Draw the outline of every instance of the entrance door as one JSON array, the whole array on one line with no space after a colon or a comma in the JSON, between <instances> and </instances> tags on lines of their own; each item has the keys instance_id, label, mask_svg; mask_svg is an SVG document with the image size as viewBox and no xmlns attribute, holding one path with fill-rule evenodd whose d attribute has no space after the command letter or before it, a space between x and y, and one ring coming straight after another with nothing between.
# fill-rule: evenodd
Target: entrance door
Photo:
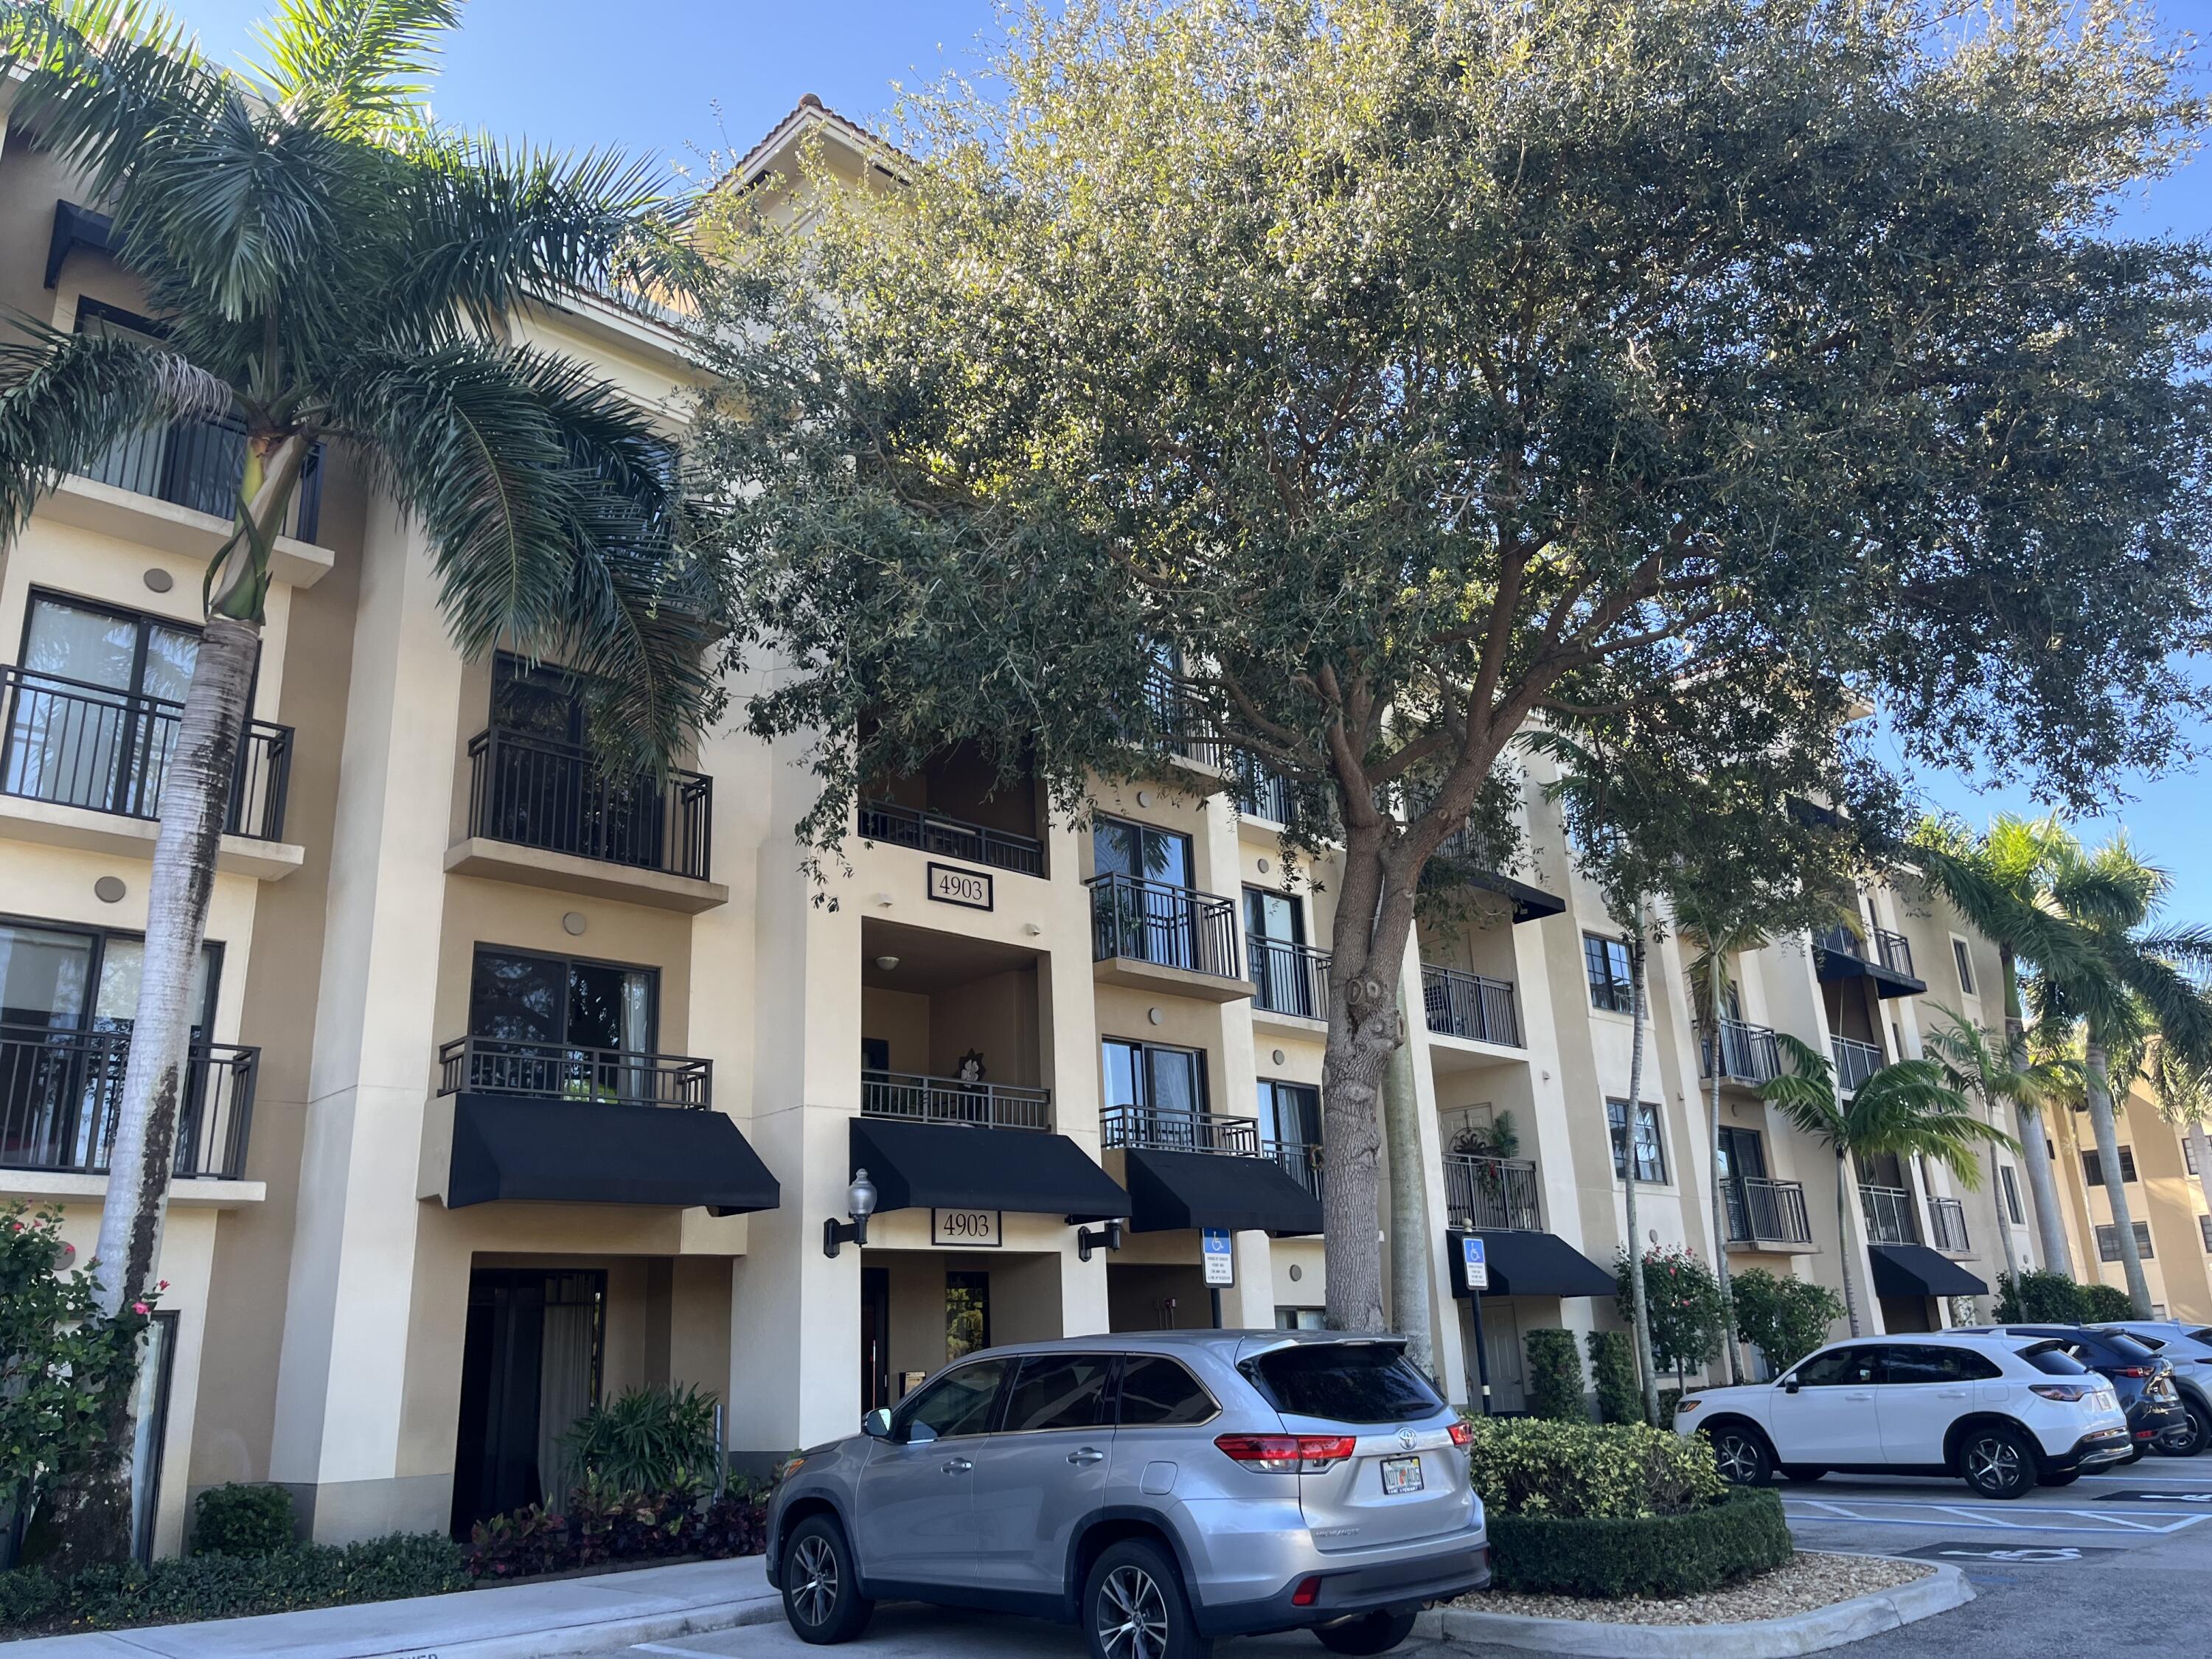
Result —
<instances>
[{"instance_id":1,"label":"entrance door","mask_svg":"<svg viewBox=\"0 0 2212 1659\"><path fill-rule=\"evenodd\" d=\"M1109 907L1094 913L1094 925L1113 953L1170 966L1193 968L1198 961L1194 911L1186 896L1191 885L1191 842L1188 836L1120 820L1101 817L1094 824L1094 861L1097 876L1121 876L1130 879L1094 888L1094 906Z\"/></svg>"},{"instance_id":2,"label":"entrance door","mask_svg":"<svg viewBox=\"0 0 2212 1659\"><path fill-rule=\"evenodd\" d=\"M1310 1018L1326 1017L1327 1008L1316 1007L1314 982L1299 947L1305 942L1302 902L1293 895L1249 886L1244 889L1249 955L1258 1006L1273 1012Z\"/></svg>"},{"instance_id":3,"label":"entrance door","mask_svg":"<svg viewBox=\"0 0 2212 1659\"><path fill-rule=\"evenodd\" d=\"M539 1502L562 1503L571 1482L559 1441L599 1395L606 1275L599 1271L553 1273L528 1269L480 1269L471 1273L465 1340L452 1529L463 1536L477 1520Z\"/></svg>"},{"instance_id":4,"label":"entrance door","mask_svg":"<svg viewBox=\"0 0 2212 1659\"><path fill-rule=\"evenodd\" d=\"M1767 1173L1762 1136L1756 1131L1723 1126L1719 1131L1719 1157L1730 1238L1741 1239L1780 1237L1778 1217L1764 1213L1758 1206L1771 1209L1774 1204L1770 1190L1741 1183L1762 1181Z\"/></svg>"},{"instance_id":5,"label":"entrance door","mask_svg":"<svg viewBox=\"0 0 2212 1659\"><path fill-rule=\"evenodd\" d=\"M889 1365L890 1276L886 1267L862 1267L861 1304L861 1394L864 1413L892 1406Z\"/></svg>"}]
</instances>

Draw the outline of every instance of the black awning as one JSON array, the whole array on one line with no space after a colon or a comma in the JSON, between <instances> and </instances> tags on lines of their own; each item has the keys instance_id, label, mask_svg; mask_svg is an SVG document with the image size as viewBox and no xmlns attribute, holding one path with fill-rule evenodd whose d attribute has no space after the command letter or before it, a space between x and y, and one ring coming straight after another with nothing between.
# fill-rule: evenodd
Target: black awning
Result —
<instances>
[{"instance_id":1,"label":"black awning","mask_svg":"<svg viewBox=\"0 0 2212 1659\"><path fill-rule=\"evenodd\" d=\"M1989 1285L1932 1249L1922 1244L1873 1244L1869 1248L1872 1281L1876 1293L1880 1297L1977 1296L1989 1294Z\"/></svg>"},{"instance_id":2,"label":"black awning","mask_svg":"<svg viewBox=\"0 0 2212 1659\"><path fill-rule=\"evenodd\" d=\"M1565 908L1565 901L1540 889L1502 874L1488 871L1471 871L1464 878L1470 884L1504 896L1511 902L1512 919L1516 924L1562 914Z\"/></svg>"},{"instance_id":3,"label":"black awning","mask_svg":"<svg viewBox=\"0 0 2212 1659\"><path fill-rule=\"evenodd\" d=\"M910 1208L974 1208L1063 1215L1074 1224L1129 1217L1129 1195L1074 1143L1062 1135L1025 1130L860 1116L850 1120L850 1156L854 1170L866 1169L878 1194L878 1212Z\"/></svg>"},{"instance_id":4,"label":"black awning","mask_svg":"<svg viewBox=\"0 0 2212 1659\"><path fill-rule=\"evenodd\" d=\"M1273 1158L1230 1154L1132 1149L1127 1154L1126 1178L1132 1210L1132 1230L1139 1232L1211 1228L1237 1231L1264 1231L1279 1235L1318 1234L1323 1230L1319 1200L1289 1176Z\"/></svg>"},{"instance_id":5,"label":"black awning","mask_svg":"<svg viewBox=\"0 0 2212 1659\"><path fill-rule=\"evenodd\" d=\"M1925 994L1927 988L1925 981L1876 961L1816 944L1815 951L1817 977L1824 983L1864 978L1873 982L1877 997L1883 1000Z\"/></svg>"},{"instance_id":6,"label":"black awning","mask_svg":"<svg viewBox=\"0 0 2212 1659\"><path fill-rule=\"evenodd\" d=\"M495 1200L574 1201L707 1208L718 1215L775 1209L780 1186L729 1117L712 1110L465 1093L456 1097L447 1205L449 1209Z\"/></svg>"},{"instance_id":7,"label":"black awning","mask_svg":"<svg viewBox=\"0 0 2212 1659\"><path fill-rule=\"evenodd\" d=\"M1449 1235L1453 1295L1469 1297L1462 1242L1471 1235L1483 1238L1489 1287L1480 1293L1486 1297L1520 1296L1571 1297L1614 1296L1617 1289L1613 1276L1553 1234L1534 1231L1486 1231L1475 1235L1453 1229Z\"/></svg>"},{"instance_id":8,"label":"black awning","mask_svg":"<svg viewBox=\"0 0 2212 1659\"><path fill-rule=\"evenodd\" d=\"M111 252L113 240L112 217L65 200L58 200L45 271L45 288L55 289L63 264L72 248L81 246L100 252Z\"/></svg>"}]
</instances>

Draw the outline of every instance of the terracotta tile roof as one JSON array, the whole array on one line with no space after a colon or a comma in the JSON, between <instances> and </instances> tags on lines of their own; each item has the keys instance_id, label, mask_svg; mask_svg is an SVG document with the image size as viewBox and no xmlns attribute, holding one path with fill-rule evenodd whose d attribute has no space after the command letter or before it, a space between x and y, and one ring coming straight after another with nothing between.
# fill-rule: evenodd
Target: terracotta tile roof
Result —
<instances>
[{"instance_id":1,"label":"terracotta tile roof","mask_svg":"<svg viewBox=\"0 0 2212 1659\"><path fill-rule=\"evenodd\" d=\"M826 106L816 93L807 92L732 169L728 177L742 183L757 166L777 148L799 125L811 116L828 121L859 143L857 146L872 153L899 154L878 135Z\"/></svg>"}]
</instances>

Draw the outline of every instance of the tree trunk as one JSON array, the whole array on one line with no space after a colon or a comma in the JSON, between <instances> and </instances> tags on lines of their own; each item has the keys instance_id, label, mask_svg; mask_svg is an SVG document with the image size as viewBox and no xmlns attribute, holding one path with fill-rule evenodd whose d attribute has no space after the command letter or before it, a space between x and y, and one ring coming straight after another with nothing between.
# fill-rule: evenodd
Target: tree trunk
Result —
<instances>
[{"instance_id":1,"label":"tree trunk","mask_svg":"<svg viewBox=\"0 0 2212 1659\"><path fill-rule=\"evenodd\" d=\"M2200 1190L2206 1200L2208 1209L2212 1211L2212 1139L2208 1139L2202 1121L2192 1117L2186 1125L2186 1138Z\"/></svg>"},{"instance_id":2,"label":"tree trunk","mask_svg":"<svg viewBox=\"0 0 2212 1659\"><path fill-rule=\"evenodd\" d=\"M2015 1115L2043 1267L2073 1278L2074 1271L2051 1163L2048 1139L2039 1108L2015 1101ZM2020 1005L2015 959L2010 948L2000 950L2004 985L2006 1044L2008 1066L2015 1072L2025 1070L2029 1059L2025 1025Z\"/></svg>"},{"instance_id":3,"label":"tree trunk","mask_svg":"<svg viewBox=\"0 0 2212 1659\"><path fill-rule=\"evenodd\" d=\"M1389 1058L1384 1079L1383 1107L1389 1158L1389 1249L1392 1324L1407 1339L1407 1356L1424 1375L1437 1379L1431 1312L1428 1224L1418 1104L1410 1044L1401 1040ZM1404 1006L1401 975L1399 1004L1401 1024L1411 1018Z\"/></svg>"},{"instance_id":4,"label":"tree trunk","mask_svg":"<svg viewBox=\"0 0 2212 1659\"><path fill-rule=\"evenodd\" d=\"M1837 1192L1838 1205L1839 1245L1842 1250L1842 1279L1850 1335L1856 1340L1863 1333L1851 1267L1863 1257L1854 1243L1845 1152L1839 1146L1837 1151Z\"/></svg>"},{"instance_id":5,"label":"tree trunk","mask_svg":"<svg viewBox=\"0 0 2212 1659\"><path fill-rule=\"evenodd\" d=\"M1721 1024L1727 976L1717 947L1708 939L1710 1021L1711 1054L1709 1099L1709 1165L1711 1176L1715 1272L1719 1291L1723 1340L1730 1384L1739 1384L1745 1381L1737 1345L1728 1249L1727 1212L1720 1134L1721 1126L1723 1036Z\"/></svg>"},{"instance_id":6,"label":"tree trunk","mask_svg":"<svg viewBox=\"0 0 2212 1659\"><path fill-rule=\"evenodd\" d=\"M1645 1018L1644 988L1646 945L1643 909L1639 901L1630 944L1632 991L1632 1055L1622 1142L1627 1254L1634 1318L1634 1341L1642 1380L1647 1424L1660 1424L1660 1407L1644 1270L1644 1248L1639 1231L1637 1165L1637 1131L1639 1117Z\"/></svg>"},{"instance_id":7,"label":"tree trunk","mask_svg":"<svg viewBox=\"0 0 2212 1659\"><path fill-rule=\"evenodd\" d=\"M2110 1095L2107 1053L2103 1043L2092 1040L2085 1047L2087 1103L2119 1252L2136 1317L2147 1320L2152 1316L2151 1298L2135 1237L2120 1161L2113 1106Z\"/></svg>"}]
</instances>

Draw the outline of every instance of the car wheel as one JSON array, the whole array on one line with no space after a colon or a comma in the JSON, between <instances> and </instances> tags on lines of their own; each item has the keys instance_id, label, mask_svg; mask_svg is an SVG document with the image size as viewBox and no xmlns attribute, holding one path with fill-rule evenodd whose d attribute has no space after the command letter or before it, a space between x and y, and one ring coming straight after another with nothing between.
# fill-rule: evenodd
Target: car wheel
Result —
<instances>
[{"instance_id":1,"label":"car wheel","mask_svg":"<svg viewBox=\"0 0 2212 1659\"><path fill-rule=\"evenodd\" d=\"M1082 1602L1083 1626L1092 1659L1209 1659L1213 1644L1199 1637L1178 1570L1170 1556L1161 1547L1143 1539L1128 1539L1109 1547L1094 1564L1087 1579Z\"/></svg>"},{"instance_id":2,"label":"car wheel","mask_svg":"<svg viewBox=\"0 0 2212 1659\"><path fill-rule=\"evenodd\" d=\"M1323 1646L1333 1652L1348 1655L1375 1655L1389 1652L1401 1644L1412 1632L1416 1619L1415 1612L1382 1610L1335 1625L1316 1627L1314 1632Z\"/></svg>"},{"instance_id":3,"label":"car wheel","mask_svg":"<svg viewBox=\"0 0 2212 1659\"><path fill-rule=\"evenodd\" d=\"M2172 1456L2193 1456L2204 1450L2212 1441L2212 1419L2192 1401L2186 1406L2185 1423L2156 1443L2156 1448L2163 1455Z\"/></svg>"},{"instance_id":4,"label":"car wheel","mask_svg":"<svg viewBox=\"0 0 2212 1659\"><path fill-rule=\"evenodd\" d=\"M1967 1485L1986 1498L2011 1499L2023 1497L2037 1486L2037 1474L2032 1450L2015 1430L1996 1425L1970 1430L1957 1452L1959 1474Z\"/></svg>"},{"instance_id":5,"label":"car wheel","mask_svg":"<svg viewBox=\"0 0 2212 1659\"><path fill-rule=\"evenodd\" d=\"M1767 1484L1773 1472L1773 1462L1764 1440L1754 1430L1728 1424L1708 1432L1717 1468L1723 1479L1738 1486L1760 1486Z\"/></svg>"},{"instance_id":6,"label":"car wheel","mask_svg":"<svg viewBox=\"0 0 2212 1659\"><path fill-rule=\"evenodd\" d=\"M781 1568L782 1595L787 1622L800 1640L815 1645L847 1642L861 1634L873 1613L874 1602L860 1594L852 1553L840 1524L831 1516L818 1514L804 1518L793 1528L784 1547Z\"/></svg>"},{"instance_id":7,"label":"car wheel","mask_svg":"<svg viewBox=\"0 0 2212 1659\"><path fill-rule=\"evenodd\" d=\"M1780 1468L1779 1473L1785 1480L1794 1483L1811 1483L1823 1479L1828 1472L1825 1468L1799 1465L1784 1465Z\"/></svg>"}]
</instances>

